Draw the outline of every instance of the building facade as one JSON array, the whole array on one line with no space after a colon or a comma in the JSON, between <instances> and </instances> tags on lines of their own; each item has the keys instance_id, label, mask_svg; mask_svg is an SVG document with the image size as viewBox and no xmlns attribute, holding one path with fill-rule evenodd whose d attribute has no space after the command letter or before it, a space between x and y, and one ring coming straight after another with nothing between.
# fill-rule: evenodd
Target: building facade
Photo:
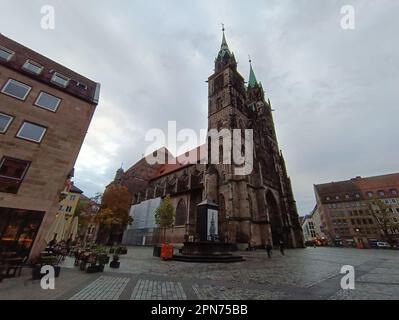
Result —
<instances>
[{"instance_id":1,"label":"building facade","mask_svg":"<svg viewBox=\"0 0 399 320\"><path fill-rule=\"evenodd\" d=\"M345 246L373 247L377 241L386 241L387 238L392 238L396 242L399 238L399 173L364 178L358 177L349 180L315 185L314 188L317 205L315 215L318 219L313 219L316 225L326 237L330 245Z\"/></svg>"},{"instance_id":2,"label":"building facade","mask_svg":"<svg viewBox=\"0 0 399 320\"><path fill-rule=\"evenodd\" d=\"M320 217L317 205L315 207L309 215L302 217L301 222L305 243L305 245L311 245L322 246L327 244L327 240L325 235L320 228L321 223L320 222Z\"/></svg>"},{"instance_id":3,"label":"building facade","mask_svg":"<svg viewBox=\"0 0 399 320\"><path fill-rule=\"evenodd\" d=\"M0 34L0 239L2 249L16 251L23 255L33 257L39 254L46 245L46 237L58 211L61 191L68 188L65 182L70 176L96 107L98 102L100 85L14 41Z\"/></svg>"},{"instance_id":4,"label":"building facade","mask_svg":"<svg viewBox=\"0 0 399 320\"><path fill-rule=\"evenodd\" d=\"M222 45L216 58L214 73L208 78L208 130L239 129L244 136L245 129L252 129L254 145L252 171L245 175L238 175L235 170L239 164L224 164L224 139L220 141L219 149L220 164L203 164L209 153L207 145L203 145L185 154L175 157L165 148L154 153L177 161L170 161L166 164L150 165L145 157L125 172L118 170L115 182L127 186L133 197L135 205L147 200L170 195L176 209L175 227L168 230L167 235L170 242L180 243L189 238L196 238L196 206L205 199L217 204L219 208L218 231L220 240L244 245L263 246L270 240L275 244L282 240L288 247L303 247L303 239L290 179L287 174L284 158L278 146L273 120L271 103L266 98L261 83L257 81L251 64L248 85L238 71L235 56L230 50L223 31Z\"/></svg>"},{"instance_id":5,"label":"building facade","mask_svg":"<svg viewBox=\"0 0 399 320\"><path fill-rule=\"evenodd\" d=\"M75 240L78 232L78 218L75 214L79 202L82 196L83 191L78 188L72 183L71 187L70 187L68 192L64 195L64 199L60 201L59 205L59 209L56 215L56 218L52 225L48 231L46 239L48 241L54 240L58 242L62 241Z\"/></svg>"}]
</instances>

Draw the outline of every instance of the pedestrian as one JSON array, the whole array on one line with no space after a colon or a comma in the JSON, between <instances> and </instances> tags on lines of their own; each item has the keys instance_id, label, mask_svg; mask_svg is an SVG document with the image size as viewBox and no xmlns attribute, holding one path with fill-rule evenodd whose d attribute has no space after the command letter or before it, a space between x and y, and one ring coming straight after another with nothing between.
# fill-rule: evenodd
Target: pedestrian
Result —
<instances>
[{"instance_id":1,"label":"pedestrian","mask_svg":"<svg viewBox=\"0 0 399 320\"><path fill-rule=\"evenodd\" d=\"M269 239L266 245L266 249L268 256L268 258L271 258L272 252L272 247L271 242Z\"/></svg>"},{"instance_id":2,"label":"pedestrian","mask_svg":"<svg viewBox=\"0 0 399 320\"><path fill-rule=\"evenodd\" d=\"M279 242L280 251L283 256L285 255L284 250L284 243L281 239Z\"/></svg>"}]
</instances>

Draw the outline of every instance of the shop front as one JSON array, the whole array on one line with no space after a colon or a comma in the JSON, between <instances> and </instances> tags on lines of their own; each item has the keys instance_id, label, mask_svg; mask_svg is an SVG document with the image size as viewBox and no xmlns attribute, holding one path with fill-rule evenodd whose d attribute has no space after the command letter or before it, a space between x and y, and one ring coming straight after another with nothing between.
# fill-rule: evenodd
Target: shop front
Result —
<instances>
[{"instance_id":1,"label":"shop front","mask_svg":"<svg viewBox=\"0 0 399 320\"><path fill-rule=\"evenodd\" d=\"M44 212L0 207L0 253L5 253L9 254L12 253L22 258L28 257L29 255L44 216Z\"/></svg>"}]
</instances>

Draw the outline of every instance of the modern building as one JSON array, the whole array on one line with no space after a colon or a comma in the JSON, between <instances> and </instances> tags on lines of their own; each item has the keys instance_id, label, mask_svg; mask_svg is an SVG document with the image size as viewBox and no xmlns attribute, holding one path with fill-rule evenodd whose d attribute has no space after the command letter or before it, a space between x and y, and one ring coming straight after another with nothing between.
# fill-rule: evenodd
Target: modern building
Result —
<instances>
[{"instance_id":1,"label":"modern building","mask_svg":"<svg viewBox=\"0 0 399 320\"><path fill-rule=\"evenodd\" d=\"M320 246L326 244L326 238L324 234L320 228L320 217L318 213L317 206L315 207L309 215L302 217L301 222L305 243L307 245L314 245Z\"/></svg>"},{"instance_id":2,"label":"modern building","mask_svg":"<svg viewBox=\"0 0 399 320\"><path fill-rule=\"evenodd\" d=\"M2 250L9 250L17 252L21 255L33 257L39 254L46 245L46 237L59 209L60 193L63 189L68 190L66 182L69 179L99 99L100 85L36 52L0 34L0 238Z\"/></svg>"},{"instance_id":3,"label":"modern building","mask_svg":"<svg viewBox=\"0 0 399 320\"><path fill-rule=\"evenodd\" d=\"M374 246L377 241L386 241L387 235L397 241L399 236L399 173L362 178L358 177L343 181L314 185L315 195L317 204L316 209L313 215L313 221L316 225L326 237L330 245L367 247Z\"/></svg>"},{"instance_id":4,"label":"modern building","mask_svg":"<svg viewBox=\"0 0 399 320\"><path fill-rule=\"evenodd\" d=\"M182 243L185 239L198 238L198 232L196 228L197 214L197 205L205 199L217 204L219 212L218 227L218 240L231 242L244 247L250 243L254 246L264 246L271 239L275 245L282 239L288 247L303 247L303 237L290 180L287 173L284 158L279 148L275 131L270 100L266 98L262 85L257 80L251 64L248 85L237 69L237 64L234 54L230 50L223 31L222 44L215 60L214 71L208 80L208 130L215 129L216 131L238 129L243 137L246 129L253 129L253 154L252 171L247 174L237 174L236 169L240 167L237 163L225 164L228 151L224 146L225 139L219 140L219 164L206 164L201 160L208 158L207 146L203 145L182 155L172 155L164 148L153 153L169 156L167 164L150 165L145 157L125 172L119 170L115 182L127 186L134 200L134 205L153 199L170 195L176 209L175 227L167 231L167 240L176 243ZM245 146L240 144L241 153L245 153Z\"/></svg>"},{"instance_id":5,"label":"modern building","mask_svg":"<svg viewBox=\"0 0 399 320\"><path fill-rule=\"evenodd\" d=\"M68 192L64 195L64 199L60 201L59 205L59 209L57 213L56 218L54 222L48 231L46 239L48 241L54 240L58 242L63 241L73 240L76 238L78 231L78 218L75 214L79 202L84 192L81 190L72 183L71 187L70 187Z\"/></svg>"},{"instance_id":6,"label":"modern building","mask_svg":"<svg viewBox=\"0 0 399 320\"><path fill-rule=\"evenodd\" d=\"M308 216L305 216L302 222L302 227L305 243L315 241L316 239L316 235L315 226L311 216L307 215Z\"/></svg>"}]
</instances>

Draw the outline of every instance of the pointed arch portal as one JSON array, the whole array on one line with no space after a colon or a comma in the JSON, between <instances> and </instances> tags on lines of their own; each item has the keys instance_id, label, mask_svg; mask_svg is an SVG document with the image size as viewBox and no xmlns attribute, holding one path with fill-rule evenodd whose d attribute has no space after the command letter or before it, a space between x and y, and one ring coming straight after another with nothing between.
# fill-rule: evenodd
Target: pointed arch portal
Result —
<instances>
[{"instance_id":1,"label":"pointed arch portal","mask_svg":"<svg viewBox=\"0 0 399 320\"><path fill-rule=\"evenodd\" d=\"M268 190L266 197L267 206L269 215L270 227L271 225L272 240L274 245L277 245L282 238L282 224L281 220L280 211L276 200L272 192Z\"/></svg>"},{"instance_id":2,"label":"pointed arch portal","mask_svg":"<svg viewBox=\"0 0 399 320\"><path fill-rule=\"evenodd\" d=\"M185 201L183 200L185 199L181 199L178 203L177 207L176 207L175 226L178 226L185 225L187 220L187 206Z\"/></svg>"}]
</instances>

